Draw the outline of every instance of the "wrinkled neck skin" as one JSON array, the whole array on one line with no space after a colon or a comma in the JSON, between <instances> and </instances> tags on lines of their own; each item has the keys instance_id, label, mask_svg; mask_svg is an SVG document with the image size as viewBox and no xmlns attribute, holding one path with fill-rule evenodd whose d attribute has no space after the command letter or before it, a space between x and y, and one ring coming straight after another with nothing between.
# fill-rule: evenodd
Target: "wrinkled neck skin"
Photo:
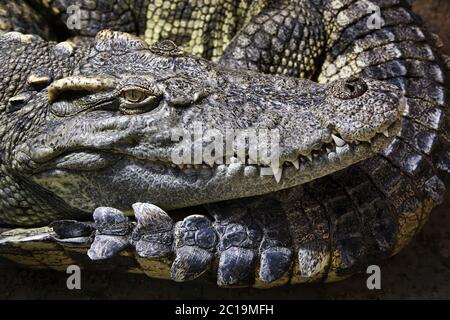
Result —
<instances>
[{"instance_id":1,"label":"wrinkled neck skin","mask_svg":"<svg viewBox=\"0 0 450 320\"><path fill-rule=\"evenodd\" d=\"M320 84L305 80L228 70L206 60L185 54L171 43L163 42L150 47L138 38L117 32L104 31L99 34L90 50L64 75L52 76L48 84L41 80L21 90L33 92L30 99L20 99L21 89L2 100L1 126L6 128L1 137L3 146L2 171L12 178L17 177L34 186L25 191L44 190L73 210L88 213L100 206L111 206L128 212L135 202L149 202L168 210L263 194L303 184L346 167L369 157L385 148L398 131L403 98L397 88L374 80L356 78ZM271 162L251 152L252 142L230 144L226 138L230 130L269 131L279 135L278 152ZM180 150L193 150L200 145L202 149L181 164L176 156ZM211 140L204 137L211 132L221 138L211 154ZM200 124L202 132L191 140L191 135ZM51 196L41 201L53 202Z\"/></svg>"}]
</instances>

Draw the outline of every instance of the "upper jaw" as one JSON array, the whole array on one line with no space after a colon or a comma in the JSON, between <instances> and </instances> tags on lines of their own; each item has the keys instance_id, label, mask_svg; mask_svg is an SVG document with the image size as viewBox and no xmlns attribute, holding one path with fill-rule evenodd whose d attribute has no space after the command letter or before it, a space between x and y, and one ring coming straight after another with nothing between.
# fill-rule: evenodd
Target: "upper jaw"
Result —
<instances>
[{"instance_id":1,"label":"upper jaw","mask_svg":"<svg viewBox=\"0 0 450 320\"><path fill-rule=\"evenodd\" d=\"M302 150L297 158L288 157L280 158L277 164L261 161L251 161L247 155L244 159L236 154L226 155L215 164L208 161L180 163L175 163L167 154L163 156L147 156L132 148L111 151L103 150L95 150L77 151L57 157L52 161L38 170L35 174L45 171L57 170L77 172L85 172L111 168L120 162L133 162L140 163L149 171L153 171L157 174L165 174L181 181L194 179L206 183L215 176L228 177L221 181L219 177L215 179L216 183L227 183L227 179L236 178L253 180L257 178L266 181L269 177L273 182L273 191L284 187L284 180L289 180L285 185L292 186L302 184L336 171L363 160L384 149L398 132L400 127L400 120L397 120L381 133L376 133L370 141L346 141L336 133L330 133L330 142L322 144L320 148L315 150Z\"/></svg>"},{"instance_id":2,"label":"upper jaw","mask_svg":"<svg viewBox=\"0 0 450 320\"><path fill-rule=\"evenodd\" d=\"M52 155L52 151L42 150L31 146L30 150L37 150L31 157L41 164L35 173L56 169L62 172L91 171L114 167L119 162L137 162L149 171L156 170L156 175L165 174L181 181L192 181L192 177L205 185L211 178L218 176L209 185L220 184L226 185L233 179L249 180L258 185L259 179L264 181L265 188L272 191L305 183L344 168L365 159L382 150L399 131L400 113L404 105L404 100L393 89L392 96L398 103L392 105L392 114L379 126L369 126L364 135L359 135L340 132L336 120L332 118L334 106L329 104L303 110L297 110L290 104L281 132L280 154L277 163L250 158L247 149L243 156L239 153L225 154L220 164L209 161L179 163L170 157L174 144L167 136L161 141L152 140L159 134L153 127L159 125L169 132L173 114L172 108L166 102L162 102L161 107L152 113L139 115L111 117L107 113L104 119L99 112L94 118L93 113L69 120L70 125L65 121L61 121L61 133L65 132L64 139L59 141L64 152L59 151ZM320 129L321 134L311 136L303 129L308 125L294 117L302 112L308 115L312 123ZM212 107L214 102L211 96L195 106L199 111L201 116L206 111L212 113L217 112ZM87 138L77 134L67 135L67 131L82 132L88 128L93 131L87 133ZM162 183L153 187L164 188ZM108 140L102 139L109 132ZM53 135L57 136L58 132L54 130ZM51 136L47 132L45 139ZM87 125L80 125L85 120ZM311 118L316 114L318 118ZM267 176L271 179L268 183Z\"/></svg>"},{"instance_id":3,"label":"upper jaw","mask_svg":"<svg viewBox=\"0 0 450 320\"><path fill-rule=\"evenodd\" d=\"M145 200L168 210L264 194L300 185L342 169L369 157L376 152L381 152L389 143L400 127L400 122L396 121L389 130L392 135L389 139L382 134L376 136L371 143L347 144L327 154L317 153L309 160L299 161L298 167L292 162L285 161L275 171L273 167L244 164L233 158L232 163L212 166L204 165L174 167L168 162L141 160L131 156L124 156L101 170L79 171L61 166L57 169L52 169L34 174L32 178L35 182L56 194L70 205L88 212L93 210L100 205L106 205L128 210L131 203ZM67 181L74 181L74 186L67 185ZM83 191L88 186L89 192L80 192L81 187Z\"/></svg>"}]
</instances>

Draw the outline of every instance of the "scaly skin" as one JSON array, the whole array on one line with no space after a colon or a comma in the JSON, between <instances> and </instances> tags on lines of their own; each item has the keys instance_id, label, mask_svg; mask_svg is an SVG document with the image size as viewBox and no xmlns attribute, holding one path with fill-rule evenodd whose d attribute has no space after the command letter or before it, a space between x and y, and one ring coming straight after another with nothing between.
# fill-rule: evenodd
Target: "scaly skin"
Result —
<instances>
[{"instance_id":1,"label":"scaly skin","mask_svg":"<svg viewBox=\"0 0 450 320\"><path fill-rule=\"evenodd\" d=\"M8 74L32 53L60 60L69 76L59 77L56 72L41 74L39 66L30 67L15 77L5 77L4 87L16 85L14 93L6 91L3 97L5 111L1 118L6 130L2 137L6 145L3 151L4 175L16 181L22 180L31 185L22 187L22 192L34 194L34 184L52 193L86 217L99 205L106 204L126 211L132 203L147 200L167 210L264 194L302 184L349 166L383 149L398 131L402 97L397 87L366 79L349 79L323 85L306 80L271 77L262 74L227 70L200 58L183 54L171 42L159 43L149 49L140 39L118 33L100 32L89 52L80 48L86 57L78 57L79 64L69 65L78 58L69 43L47 45L44 41L15 33L6 34L2 39L4 46L2 56L9 62L2 74ZM250 154L247 146L240 155L236 149L209 162L198 163L191 169L175 165L173 155L184 141L173 141L173 129L192 131L196 122L210 126L225 138L227 127L237 130L256 129L277 130L280 135L279 156L280 180L260 174L260 169L272 164L263 164L261 156L257 154L253 165L246 159ZM1 222L14 225L50 223L52 218L26 212L24 216L2 216ZM13 205L6 200L17 198L17 191L4 196L2 212L9 212L24 205ZM126 95L135 92L143 94L138 102ZM252 95L248 96L248 88L252 88ZM209 140L203 142L205 150ZM85 193L82 186L89 186ZM191 164L191 156L185 164Z\"/></svg>"},{"instance_id":2,"label":"scaly skin","mask_svg":"<svg viewBox=\"0 0 450 320\"><path fill-rule=\"evenodd\" d=\"M285 282L331 281L347 276L362 266L399 251L421 227L433 207L441 201L445 186L442 180L449 168L447 117L447 72L434 44L433 37L423 30L405 2L390 0L372 2L380 6L385 25L379 30L367 29L367 2L359 1L251 1L221 2L228 8L226 18L195 13L208 6L187 5L186 0L173 7L162 1L122 2L120 15L108 14L117 11L116 1L110 8L99 0L96 7L84 5L82 10L100 13L84 15L88 27L71 34L91 37L102 28L107 27L140 34L150 40L169 38L183 45L185 49L230 67L248 69L260 72L310 78L325 83L336 79L359 74L399 85L403 88L408 99L402 122L402 130L392 144L378 155L341 171L298 187L258 198L208 205L207 209L214 219L214 227L220 241L216 251L220 285L251 284L258 286L268 282L272 285L281 283L271 278L276 274ZM230 247L223 245L223 240L242 236L239 230L254 230L255 223L265 237L255 242L232 242ZM173 266L182 265L184 270L202 260L196 254L198 246L183 255L178 253L175 246L175 256L181 256ZM295 263L293 271L287 278L274 271L279 260L267 257L273 253ZM55 15L65 20L64 1L52 1L51 5ZM253 283L251 274L257 257L260 261L260 272ZM273 217L289 226L288 231L272 221ZM184 28L184 20L196 21ZM193 277L176 277L174 272L173 277L178 280L189 279ZM280 238L279 234L289 234L288 239ZM218 9L211 1L211 11ZM58 38L49 34L46 39ZM238 16L246 19L234 19Z\"/></svg>"}]
</instances>

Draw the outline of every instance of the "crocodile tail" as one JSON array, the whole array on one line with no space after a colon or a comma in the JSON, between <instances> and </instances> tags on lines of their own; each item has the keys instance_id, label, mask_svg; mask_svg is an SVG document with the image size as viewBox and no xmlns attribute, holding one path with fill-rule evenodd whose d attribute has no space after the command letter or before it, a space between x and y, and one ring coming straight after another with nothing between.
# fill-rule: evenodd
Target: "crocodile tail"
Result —
<instances>
[{"instance_id":1,"label":"crocodile tail","mask_svg":"<svg viewBox=\"0 0 450 320\"><path fill-rule=\"evenodd\" d=\"M323 65L318 73L318 82L325 82L354 75L361 75L390 82L402 88L407 99L407 106L404 112L401 131L393 142L379 155L330 177L347 197L355 210L354 217L331 215L333 254L334 260L331 264L330 275L336 275L349 269L355 259L349 259L342 243L353 246L352 252L368 252L378 256L382 253L391 255L397 253L422 227L433 207L442 202L445 190L445 183L450 163L448 124L449 119L448 72L434 37L426 31L419 19L411 10L409 2L398 0L381 0L363 1L347 0L343 1L328 1L322 13L327 35L327 42ZM392 240L388 233L392 226L374 226L372 216L383 215L386 222L395 217L395 235ZM370 190L370 195L360 190ZM344 179L351 176L353 180Z\"/></svg>"}]
</instances>

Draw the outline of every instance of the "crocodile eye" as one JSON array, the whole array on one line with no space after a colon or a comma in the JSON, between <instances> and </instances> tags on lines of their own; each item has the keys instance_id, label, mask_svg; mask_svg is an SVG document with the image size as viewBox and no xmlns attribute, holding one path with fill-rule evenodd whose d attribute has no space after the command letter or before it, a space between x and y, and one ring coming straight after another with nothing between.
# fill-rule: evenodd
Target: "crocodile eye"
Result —
<instances>
[{"instance_id":1,"label":"crocodile eye","mask_svg":"<svg viewBox=\"0 0 450 320\"><path fill-rule=\"evenodd\" d=\"M122 113L129 115L133 115L142 113L147 112L156 108L159 104L162 95L159 91L155 90L150 90L138 88L131 88L122 91L121 96L121 103L119 109Z\"/></svg>"},{"instance_id":2,"label":"crocodile eye","mask_svg":"<svg viewBox=\"0 0 450 320\"><path fill-rule=\"evenodd\" d=\"M144 92L140 90L134 89L130 89L132 90L128 90L123 93L123 96L128 102L133 103L138 103L143 101L147 98L147 94Z\"/></svg>"},{"instance_id":3,"label":"crocodile eye","mask_svg":"<svg viewBox=\"0 0 450 320\"><path fill-rule=\"evenodd\" d=\"M363 79L355 77L339 80L332 84L330 90L332 95L337 98L346 100L349 99L353 99L358 97L364 94L368 89L367 85Z\"/></svg>"}]
</instances>

